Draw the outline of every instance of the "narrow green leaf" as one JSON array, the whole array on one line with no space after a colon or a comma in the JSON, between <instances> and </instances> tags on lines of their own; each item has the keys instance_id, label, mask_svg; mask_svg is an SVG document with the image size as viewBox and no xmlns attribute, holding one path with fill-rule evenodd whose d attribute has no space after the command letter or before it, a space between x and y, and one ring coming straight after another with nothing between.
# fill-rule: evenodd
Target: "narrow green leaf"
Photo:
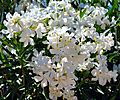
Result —
<instances>
[{"instance_id":1,"label":"narrow green leaf","mask_svg":"<svg viewBox=\"0 0 120 100\"><path fill-rule=\"evenodd\" d=\"M86 11L86 9L82 10L84 11L80 11L80 17L81 19L84 15Z\"/></svg>"}]
</instances>

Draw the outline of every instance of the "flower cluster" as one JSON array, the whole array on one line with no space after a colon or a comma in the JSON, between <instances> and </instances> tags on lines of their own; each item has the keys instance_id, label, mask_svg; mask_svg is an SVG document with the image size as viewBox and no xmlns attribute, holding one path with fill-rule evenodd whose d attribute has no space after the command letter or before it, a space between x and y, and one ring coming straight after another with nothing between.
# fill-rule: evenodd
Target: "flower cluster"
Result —
<instances>
[{"instance_id":1,"label":"flower cluster","mask_svg":"<svg viewBox=\"0 0 120 100\"><path fill-rule=\"evenodd\" d=\"M81 18L80 11L76 11L71 5L71 4L63 0L64 1L51 1L48 6L49 7L44 8L40 8L36 6L30 6L26 12L21 12L21 15L16 12L12 15L9 12L6 17L6 21L4 21L4 25L8 28L2 32L8 34L8 39L12 38L18 31L20 34L20 39L19 41L24 43L24 47L35 44L34 39L35 36L40 39L46 36L46 41L42 41L42 43L48 46L47 48L53 56L46 56L44 50L39 52L36 50L34 50L34 55L30 63L33 71L37 75L33 78L37 81L35 82L40 82L43 88L47 86L49 87L49 95L52 100L56 100L58 96L59 97L63 96L63 98L70 100L74 100L78 99L74 95L74 89L76 84L77 78L74 74L74 71L91 70L92 75L94 76L93 81L99 81L99 84L104 86L108 82L106 81L110 82L112 78L116 82L117 72L115 71L109 71L107 64L107 56L103 55L106 51L111 49L114 44L113 35L108 28L115 23L114 18L110 22L109 17L104 15L108 12L105 8L101 7L94 7L86 6L82 11L85 12ZM96 27L97 25L103 32L99 32ZM94 54L94 57L90 56Z\"/></svg>"}]
</instances>

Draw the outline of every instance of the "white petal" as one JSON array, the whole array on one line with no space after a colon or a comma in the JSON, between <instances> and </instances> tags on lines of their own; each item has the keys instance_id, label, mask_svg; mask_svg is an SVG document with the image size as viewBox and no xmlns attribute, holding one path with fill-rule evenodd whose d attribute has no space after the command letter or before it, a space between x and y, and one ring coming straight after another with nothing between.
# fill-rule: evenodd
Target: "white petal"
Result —
<instances>
[{"instance_id":1,"label":"white petal","mask_svg":"<svg viewBox=\"0 0 120 100\"><path fill-rule=\"evenodd\" d=\"M36 82L38 82L42 80L43 78L44 77L36 76L34 78Z\"/></svg>"},{"instance_id":2,"label":"white petal","mask_svg":"<svg viewBox=\"0 0 120 100\"><path fill-rule=\"evenodd\" d=\"M106 84L107 80L103 78L99 78L99 84L103 86Z\"/></svg>"},{"instance_id":3,"label":"white petal","mask_svg":"<svg viewBox=\"0 0 120 100\"><path fill-rule=\"evenodd\" d=\"M45 79L43 79L41 83L42 88L43 87L46 87L47 85L47 80Z\"/></svg>"}]
</instances>

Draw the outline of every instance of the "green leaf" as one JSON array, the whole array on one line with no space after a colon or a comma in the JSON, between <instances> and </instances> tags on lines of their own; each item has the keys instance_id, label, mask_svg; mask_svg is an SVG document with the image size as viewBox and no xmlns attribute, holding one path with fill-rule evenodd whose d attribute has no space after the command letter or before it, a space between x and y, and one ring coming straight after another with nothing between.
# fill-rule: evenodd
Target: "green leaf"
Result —
<instances>
[{"instance_id":1,"label":"green leaf","mask_svg":"<svg viewBox=\"0 0 120 100\"><path fill-rule=\"evenodd\" d=\"M109 59L108 57L109 62L112 62L114 59L119 57L119 53L115 51L115 52L109 54Z\"/></svg>"},{"instance_id":2,"label":"green leaf","mask_svg":"<svg viewBox=\"0 0 120 100\"><path fill-rule=\"evenodd\" d=\"M108 14L113 16L113 15L117 10L118 12L118 0L114 0L112 3L112 7L108 12Z\"/></svg>"},{"instance_id":3,"label":"green leaf","mask_svg":"<svg viewBox=\"0 0 120 100\"><path fill-rule=\"evenodd\" d=\"M118 0L114 0L113 4L113 8L119 9L118 8Z\"/></svg>"},{"instance_id":4,"label":"green leaf","mask_svg":"<svg viewBox=\"0 0 120 100\"><path fill-rule=\"evenodd\" d=\"M116 25L119 26L120 26L120 22Z\"/></svg>"},{"instance_id":5,"label":"green leaf","mask_svg":"<svg viewBox=\"0 0 120 100\"><path fill-rule=\"evenodd\" d=\"M115 100L116 96L112 96L114 97L110 98L110 100Z\"/></svg>"},{"instance_id":6,"label":"green leaf","mask_svg":"<svg viewBox=\"0 0 120 100\"><path fill-rule=\"evenodd\" d=\"M80 17L81 19L84 15L86 11L86 9L85 9L82 11L81 9L80 13Z\"/></svg>"}]
</instances>

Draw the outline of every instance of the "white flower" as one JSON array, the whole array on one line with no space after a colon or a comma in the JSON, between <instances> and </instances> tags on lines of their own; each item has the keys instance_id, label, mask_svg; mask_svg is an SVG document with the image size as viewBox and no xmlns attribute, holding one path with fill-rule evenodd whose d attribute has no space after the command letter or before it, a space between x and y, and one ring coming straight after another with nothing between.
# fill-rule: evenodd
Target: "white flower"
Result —
<instances>
[{"instance_id":1,"label":"white flower","mask_svg":"<svg viewBox=\"0 0 120 100\"><path fill-rule=\"evenodd\" d=\"M118 75L116 70L112 70L114 71L109 71L109 74L111 78L113 78L114 81L117 81L117 79L116 79Z\"/></svg>"},{"instance_id":2,"label":"white flower","mask_svg":"<svg viewBox=\"0 0 120 100\"><path fill-rule=\"evenodd\" d=\"M20 13L19 15L16 11L13 15L13 17L9 12L6 16L6 18L9 24L13 25L18 24L18 23L21 18Z\"/></svg>"},{"instance_id":3,"label":"white flower","mask_svg":"<svg viewBox=\"0 0 120 100\"><path fill-rule=\"evenodd\" d=\"M19 15L16 11L13 15L13 17L9 12L6 16L6 20L3 22L4 24L7 28L8 32L6 33L10 33L8 35L8 38L12 38L15 32L20 32L21 31L21 27L20 22L21 18L20 13Z\"/></svg>"},{"instance_id":4,"label":"white flower","mask_svg":"<svg viewBox=\"0 0 120 100\"><path fill-rule=\"evenodd\" d=\"M93 81L97 81L98 80L100 85L104 86L107 82L107 81L110 82L112 77L114 80L115 82L116 80L117 75L118 76L116 71L111 72L113 71L108 71L107 67L102 68L104 67L100 67L95 69L94 69L91 71L92 75L96 77L97 78L92 78Z\"/></svg>"},{"instance_id":5,"label":"white flower","mask_svg":"<svg viewBox=\"0 0 120 100\"><path fill-rule=\"evenodd\" d=\"M30 38L34 36L34 32L32 30L28 29L24 29L21 34L20 37L21 37L19 41L22 42L24 42L24 46L25 48L28 44L29 43L32 45L34 45L34 42L32 38Z\"/></svg>"},{"instance_id":6,"label":"white flower","mask_svg":"<svg viewBox=\"0 0 120 100\"><path fill-rule=\"evenodd\" d=\"M16 3L15 11L19 12L20 14L20 12L25 10L26 7L30 6L30 2L31 4L30 0L21 0L18 5Z\"/></svg>"},{"instance_id":7,"label":"white flower","mask_svg":"<svg viewBox=\"0 0 120 100\"><path fill-rule=\"evenodd\" d=\"M96 50L96 45L93 41L93 43L89 42L86 43L81 45L81 51L85 53L86 54L94 53L98 50ZM101 50L101 49L100 48L100 50Z\"/></svg>"},{"instance_id":8,"label":"white flower","mask_svg":"<svg viewBox=\"0 0 120 100\"><path fill-rule=\"evenodd\" d=\"M67 57L68 61L69 62L73 64L74 66L78 66L78 64L83 64L83 63L88 56L85 54L81 54L79 55L75 56L77 55L73 56L68 57L70 56Z\"/></svg>"},{"instance_id":9,"label":"white flower","mask_svg":"<svg viewBox=\"0 0 120 100\"><path fill-rule=\"evenodd\" d=\"M92 63L93 59L89 58L87 60L82 63L84 64L79 64L76 70L81 71L85 70L89 70L95 66L92 65L94 65L93 61Z\"/></svg>"},{"instance_id":10,"label":"white flower","mask_svg":"<svg viewBox=\"0 0 120 100\"><path fill-rule=\"evenodd\" d=\"M13 37L15 32L20 33L19 37L21 37L19 41L24 43L24 47L30 44L35 48L34 43L34 36L37 36L37 38L41 38L46 35L46 40L40 39L41 43L45 46L53 56L51 57L46 56L46 51L43 47L43 51L38 52L37 50L34 50L34 54L30 63L32 69L35 74L34 78L36 82L40 82L43 88L47 86L49 87L49 93L50 99L55 100L59 97L63 96L64 99L71 100L78 100L74 95L73 89L75 88L76 82L78 79L74 74L75 70L79 71L88 70L90 71L91 68L95 67L91 72L94 77L92 80L96 81L98 80L100 85L104 86L108 82L112 79L116 82L117 75L117 71L113 70L112 72L108 70L107 60L107 56L103 55L104 52L111 49L112 46L114 46L114 42L112 34L110 29L106 29L106 27L113 27L112 23L116 24L113 16L112 21L109 20L109 16L105 16L108 10L102 7L85 6L85 12L82 18L80 16L80 11L76 11L71 5L68 0L57 1L51 0L47 8L40 8L36 6L30 5L27 7L26 12L22 11L20 16L16 11L12 16L9 12L6 17L6 21L4 21L4 24L7 28L7 30L2 30L3 34L1 38L3 38L6 34L9 39ZM102 28L103 32L99 33L98 29L96 28L96 24ZM14 49L10 51L15 54L15 50ZM23 5L20 6L23 7Z\"/></svg>"},{"instance_id":11,"label":"white flower","mask_svg":"<svg viewBox=\"0 0 120 100\"><path fill-rule=\"evenodd\" d=\"M50 76L49 75L48 73L44 74L42 72L38 72L40 73L36 76L34 78L36 82L41 82L41 85L43 88L47 86L48 84L48 80L46 79Z\"/></svg>"},{"instance_id":12,"label":"white flower","mask_svg":"<svg viewBox=\"0 0 120 100\"><path fill-rule=\"evenodd\" d=\"M77 100L77 98L78 97L74 96L74 91L72 90L64 90L63 98L67 99L68 100Z\"/></svg>"},{"instance_id":13,"label":"white flower","mask_svg":"<svg viewBox=\"0 0 120 100\"><path fill-rule=\"evenodd\" d=\"M112 19L111 23L111 27L115 25L117 21L115 20L115 16L113 16ZM120 7L119 6L119 8L120 8Z\"/></svg>"},{"instance_id":14,"label":"white flower","mask_svg":"<svg viewBox=\"0 0 120 100\"><path fill-rule=\"evenodd\" d=\"M55 100L57 100L57 98L62 96L62 92L60 91L61 90L56 87L49 86L49 93L50 99Z\"/></svg>"},{"instance_id":15,"label":"white flower","mask_svg":"<svg viewBox=\"0 0 120 100\"><path fill-rule=\"evenodd\" d=\"M68 73L66 69L64 68L67 66L64 66L58 63L56 67L55 65L54 68L56 71L56 73L51 73L49 81L49 84L52 86L56 86L56 84L58 88L61 89L62 89L67 86L71 86L72 89L75 85L76 84L74 80L75 78L74 74L73 76L72 73Z\"/></svg>"},{"instance_id":16,"label":"white flower","mask_svg":"<svg viewBox=\"0 0 120 100\"><path fill-rule=\"evenodd\" d=\"M39 66L37 67L41 69L41 71L47 71L48 69L48 67L47 67L49 64L49 59L50 61L49 57L45 56L42 56L42 52L38 53L38 51L36 49L34 52L34 57L32 57L32 60L36 66Z\"/></svg>"},{"instance_id":17,"label":"white flower","mask_svg":"<svg viewBox=\"0 0 120 100\"><path fill-rule=\"evenodd\" d=\"M120 64L118 64L118 66L114 64L113 66L113 70L116 70L119 74L120 72Z\"/></svg>"},{"instance_id":18,"label":"white flower","mask_svg":"<svg viewBox=\"0 0 120 100\"><path fill-rule=\"evenodd\" d=\"M102 29L106 29L104 28L108 25L109 26L110 25L110 21L108 20L108 16L104 17L102 20L102 21L101 25L102 23L101 27Z\"/></svg>"},{"instance_id":19,"label":"white flower","mask_svg":"<svg viewBox=\"0 0 120 100\"><path fill-rule=\"evenodd\" d=\"M109 33L107 36L105 36L106 31L104 33L100 34L101 35L96 37L96 42L98 42L97 46L98 45L98 48L95 49L99 52L99 51L102 51L100 49L104 49L104 50L110 50L111 47L114 45L114 40L113 39L112 33ZM99 48L99 49L98 49Z\"/></svg>"},{"instance_id":20,"label":"white flower","mask_svg":"<svg viewBox=\"0 0 120 100\"><path fill-rule=\"evenodd\" d=\"M35 30L37 34L38 39L39 38L42 38L44 32L45 34L46 30L43 24L41 23L40 22Z\"/></svg>"},{"instance_id":21,"label":"white flower","mask_svg":"<svg viewBox=\"0 0 120 100\"><path fill-rule=\"evenodd\" d=\"M101 66L106 66L107 64L107 57L103 55L98 55L97 58L98 62L100 65Z\"/></svg>"}]
</instances>

